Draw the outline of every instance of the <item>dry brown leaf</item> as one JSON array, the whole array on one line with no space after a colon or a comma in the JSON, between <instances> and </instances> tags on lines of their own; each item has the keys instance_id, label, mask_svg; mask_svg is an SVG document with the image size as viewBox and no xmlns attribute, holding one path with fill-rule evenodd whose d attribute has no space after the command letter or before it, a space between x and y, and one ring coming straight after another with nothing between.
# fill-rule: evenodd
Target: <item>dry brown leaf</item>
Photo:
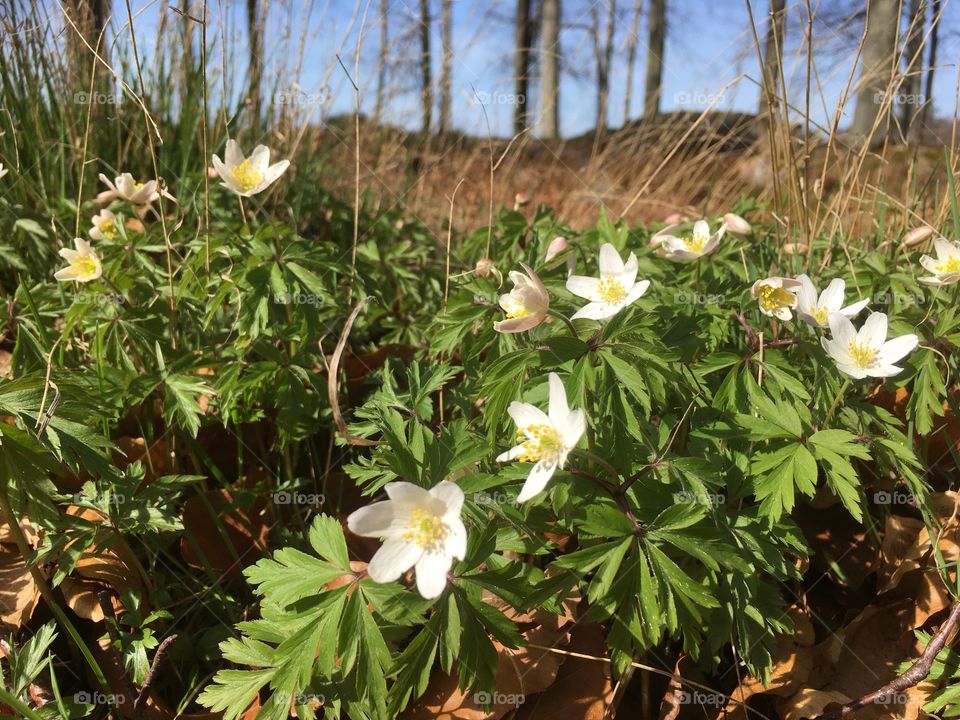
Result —
<instances>
[{"instance_id":1,"label":"dry brown leaf","mask_svg":"<svg viewBox=\"0 0 960 720\"><path fill-rule=\"evenodd\" d=\"M492 641L498 653L498 664L495 680L496 693L490 697L491 709L485 711L483 699L472 691L463 692L458 688L458 674L435 673L424 695L402 715L404 720L426 720L436 718L444 720L496 720L503 717L532 696L545 690L555 682L563 657L544 648L565 647L569 629L574 623L574 614L580 598L575 591L563 603L565 614L559 616L537 609L522 614L494 595L484 592L484 601L500 610L517 625L528 645L513 649L506 648L496 640Z\"/></svg>"},{"instance_id":2,"label":"dry brown leaf","mask_svg":"<svg viewBox=\"0 0 960 720\"><path fill-rule=\"evenodd\" d=\"M598 625L583 623L572 629L569 651L590 657L590 659L573 656L567 657L561 665L555 682L542 693L531 698L526 698L514 717L515 720L598 720L610 717L606 712L613 699L613 687L610 664L603 659L608 656L602 628Z\"/></svg>"},{"instance_id":3,"label":"dry brown leaf","mask_svg":"<svg viewBox=\"0 0 960 720\"><path fill-rule=\"evenodd\" d=\"M0 377L13 378L12 365L12 353L6 350L0 350Z\"/></svg>"},{"instance_id":4,"label":"dry brown leaf","mask_svg":"<svg viewBox=\"0 0 960 720\"><path fill-rule=\"evenodd\" d=\"M41 536L41 530L24 517L20 521L19 525L22 533L30 546L36 548L39 544ZM0 543L15 544L16 542L12 529L6 518L0 512Z\"/></svg>"},{"instance_id":5,"label":"dry brown leaf","mask_svg":"<svg viewBox=\"0 0 960 720\"><path fill-rule=\"evenodd\" d=\"M818 718L830 704L844 705L852 700L847 696L835 691L825 691L808 688L804 688L789 698L782 699L778 704L778 710L783 720L800 720Z\"/></svg>"},{"instance_id":6,"label":"dry brown leaf","mask_svg":"<svg viewBox=\"0 0 960 720\"><path fill-rule=\"evenodd\" d=\"M17 548L11 545L0 544L0 623L18 628L31 617L40 597L39 589Z\"/></svg>"},{"instance_id":7,"label":"dry brown leaf","mask_svg":"<svg viewBox=\"0 0 960 720\"><path fill-rule=\"evenodd\" d=\"M804 611L794 605L788 611L795 628L794 634L779 636L773 655L773 664L770 674L770 683L765 687L759 679L751 677L744 678L739 686L730 693L730 700L725 711L725 717L735 720L746 717L743 704L752 696L761 693L788 696L794 694L800 687L805 685L813 670L814 664L814 647L815 635L813 625Z\"/></svg>"},{"instance_id":8,"label":"dry brown leaf","mask_svg":"<svg viewBox=\"0 0 960 720\"><path fill-rule=\"evenodd\" d=\"M184 534L181 540L181 552L187 563L196 568L210 567L238 578L242 576L242 570L261 556L265 549L270 527L268 523L266 499L260 498L247 508L232 507L233 495L224 489L207 491L204 496L194 496L187 500L183 509ZM229 541L229 546L219 531L218 521L222 526Z\"/></svg>"},{"instance_id":9,"label":"dry brown leaf","mask_svg":"<svg viewBox=\"0 0 960 720\"><path fill-rule=\"evenodd\" d=\"M122 470L137 461L142 462L145 470L145 482L149 483L158 477L170 474L171 470L170 450L167 442L163 439L153 441L148 444L144 437L119 437L114 442L116 448L112 454L115 464Z\"/></svg>"},{"instance_id":10,"label":"dry brown leaf","mask_svg":"<svg viewBox=\"0 0 960 720\"><path fill-rule=\"evenodd\" d=\"M660 720L676 720L681 710L683 703L683 685L677 677L671 677L668 684L667 689L662 700L659 713ZM677 661L674 668L674 676L680 676L680 665L683 659L682 655Z\"/></svg>"}]
</instances>

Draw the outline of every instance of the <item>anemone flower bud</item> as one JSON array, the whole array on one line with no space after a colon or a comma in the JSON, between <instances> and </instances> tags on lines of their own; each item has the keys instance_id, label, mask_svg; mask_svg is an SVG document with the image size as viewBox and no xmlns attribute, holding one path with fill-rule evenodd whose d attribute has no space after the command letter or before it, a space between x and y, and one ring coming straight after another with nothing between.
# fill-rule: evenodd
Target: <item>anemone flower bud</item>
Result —
<instances>
[{"instance_id":1,"label":"anemone flower bud","mask_svg":"<svg viewBox=\"0 0 960 720\"><path fill-rule=\"evenodd\" d=\"M915 228L907 232L902 239L902 245L907 248L913 248L922 244L932 237L935 233L934 229L929 226L924 225Z\"/></svg>"},{"instance_id":2,"label":"anemone flower bud","mask_svg":"<svg viewBox=\"0 0 960 720\"><path fill-rule=\"evenodd\" d=\"M728 232L737 235L749 235L752 231L752 226L742 217L734 213L726 213L723 217L723 223L726 227Z\"/></svg>"}]
</instances>

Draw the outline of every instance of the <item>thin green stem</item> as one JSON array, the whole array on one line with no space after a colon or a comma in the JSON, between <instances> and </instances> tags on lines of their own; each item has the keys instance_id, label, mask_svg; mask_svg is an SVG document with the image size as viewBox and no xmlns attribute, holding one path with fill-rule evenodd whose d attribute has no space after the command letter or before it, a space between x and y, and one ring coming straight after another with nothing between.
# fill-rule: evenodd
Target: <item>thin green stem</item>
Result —
<instances>
[{"instance_id":1,"label":"thin green stem","mask_svg":"<svg viewBox=\"0 0 960 720\"><path fill-rule=\"evenodd\" d=\"M621 479L620 473L608 462L591 451L579 449L574 449L573 454L584 458L602 468L613 479L617 481Z\"/></svg>"},{"instance_id":2,"label":"thin green stem","mask_svg":"<svg viewBox=\"0 0 960 720\"><path fill-rule=\"evenodd\" d=\"M822 423L822 429L825 429L828 425L841 400L852 382L851 378L847 378L843 384L839 389Z\"/></svg>"},{"instance_id":3,"label":"thin green stem","mask_svg":"<svg viewBox=\"0 0 960 720\"><path fill-rule=\"evenodd\" d=\"M561 313L557 311L551 309L548 310L548 314L553 317L557 318L563 321L569 329L575 338L579 339L579 335L575 327L572 322L568 317Z\"/></svg>"}]
</instances>

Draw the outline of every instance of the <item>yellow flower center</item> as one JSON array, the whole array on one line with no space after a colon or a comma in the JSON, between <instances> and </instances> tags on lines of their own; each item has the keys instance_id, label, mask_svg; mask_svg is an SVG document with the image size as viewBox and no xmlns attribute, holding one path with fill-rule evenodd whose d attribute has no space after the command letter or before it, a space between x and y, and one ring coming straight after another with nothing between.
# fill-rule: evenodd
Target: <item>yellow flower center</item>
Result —
<instances>
[{"instance_id":1,"label":"yellow flower center","mask_svg":"<svg viewBox=\"0 0 960 720\"><path fill-rule=\"evenodd\" d=\"M231 169L231 175L239 189L243 192L250 191L259 185L263 179L264 174L255 168L249 159L245 159L243 162Z\"/></svg>"},{"instance_id":2,"label":"yellow flower center","mask_svg":"<svg viewBox=\"0 0 960 720\"><path fill-rule=\"evenodd\" d=\"M852 359L858 368L864 369L872 365L876 358L878 352L866 344L854 340L849 344L848 351Z\"/></svg>"},{"instance_id":3,"label":"yellow flower center","mask_svg":"<svg viewBox=\"0 0 960 720\"><path fill-rule=\"evenodd\" d=\"M509 319L521 318L529 316L531 313L523 303L515 298L511 297L505 304L506 317Z\"/></svg>"},{"instance_id":4,"label":"yellow flower center","mask_svg":"<svg viewBox=\"0 0 960 720\"><path fill-rule=\"evenodd\" d=\"M90 279L96 274L97 266L94 260L89 256L84 256L77 259L72 265L73 268L81 279Z\"/></svg>"},{"instance_id":5,"label":"yellow flower center","mask_svg":"<svg viewBox=\"0 0 960 720\"><path fill-rule=\"evenodd\" d=\"M704 246L708 240L707 236L700 234L695 234L692 236L684 236L682 239L687 250L688 251L694 253L702 253Z\"/></svg>"},{"instance_id":6,"label":"yellow flower center","mask_svg":"<svg viewBox=\"0 0 960 720\"><path fill-rule=\"evenodd\" d=\"M134 186L135 190L139 190L143 188L145 183L141 182L134 182Z\"/></svg>"},{"instance_id":7,"label":"yellow flower center","mask_svg":"<svg viewBox=\"0 0 960 720\"><path fill-rule=\"evenodd\" d=\"M441 518L426 510L417 509L412 512L411 518L402 537L404 541L415 544L427 551L435 551L439 549L448 533L448 529Z\"/></svg>"},{"instance_id":8,"label":"yellow flower center","mask_svg":"<svg viewBox=\"0 0 960 720\"><path fill-rule=\"evenodd\" d=\"M759 303L762 309L772 311L784 307L791 307L793 300L793 295L782 288L778 288L771 285L761 285L759 289Z\"/></svg>"},{"instance_id":9,"label":"yellow flower center","mask_svg":"<svg viewBox=\"0 0 960 720\"><path fill-rule=\"evenodd\" d=\"M610 277L605 277L600 280L597 292L601 301L614 305L621 303L627 296L627 292L619 279Z\"/></svg>"},{"instance_id":10,"label":"yellow flower center","mask_svg":"<svg viewBox=\"0 0 960 720\"><path fill-rule=\"evenodd\" d=\"M960 273L960 257L956 256L952 256L939 265L937 269L939 272L948 273Z\"/></svg>"},{"instance_id":11,"label":"yellow flower center","mask_svg":"<svg viewBox=\"0 0 960 720\"><path fill-rule=\"evenodd\" d=\"M550 425L542 424L528 426L517 431L518 440L527 439L522 443L523 453L516 458L521 462L536 462L542 459L554 459L561 453L562 445L558 431Z\"/></svg>"},{"instance_id":12,"label":"yellow flower center","mask_svg":"<svg viewBox=\"0 0 960 720\"><path fill-rule=\"evenodd\" d=\"M103 236L109 240L112 240L116 238L117 232L114 221L109 218L98 223L98 228Z\"/></svg>"},{"instance_id":13,"label":"yellow flower center","mask_svg":"<svg viewBox=\"0 0 960 720\"><path fill-rule=\"evenodd\" d=\"M817 307L811 314L818 324L822 325L826 325L828 321L828 309L825 307Z\"/></svg>"}]
</instances>

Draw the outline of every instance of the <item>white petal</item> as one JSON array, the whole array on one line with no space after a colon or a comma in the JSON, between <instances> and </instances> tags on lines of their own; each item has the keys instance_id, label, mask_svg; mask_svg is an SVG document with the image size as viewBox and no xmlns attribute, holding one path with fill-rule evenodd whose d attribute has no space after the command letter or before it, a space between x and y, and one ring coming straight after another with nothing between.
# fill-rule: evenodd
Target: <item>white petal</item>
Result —
<instances>
[{"instance_id":1,"label":"white petal","mask_svg":"<svg viewBox=\"0 0 960 720\"><path fill-rule=\"evenodd\" d=\"M870 314L861 328L857 336L858 341L872 348L879 349L884 343L886 339L888 322L886 314L879 312L875 312Z\"/></svg>"},{"instance_id":2,"label":"white petal","mask_svg":"<svg viewBox=\"0 0 960 720\"><path fill-rule=\"evenodd\" d=\"M581 319L602 320L611 317L619 310L619 306L610 304L605 302L591 302L586 305L576 312L570 320Z\"/></svg>"},{"instance_id":3,"label":"white petal","mask_svg":"<svg viewBox=\"0 0 960 720\"><path fill-rule=\"evenodd\" d=\"M465 557L467 545L467 532L465 526L459 517L448 519L448 525L450 533L445 542L446 552L455 558L461 560Z\"/></svg>"},{"instance_id":4,"label":"white petal","mask_svg":"<svg viewBox=\"0 0 960 720\"><path fill-rule=\"evenodd\" d=\"M563 382L556 373L551 372L548 376L549 390L549 396L548 415L551 422L555 428L559 428L570 412L565 389Z\"/></svg>"},{"instance_id":5,"label":"white petal","mask_svg":"<svg viewBox=\"0 0 960 720\"><path fill-rule=\"evenodd\" d=\"M629 292L624 304L625 305L631 304L645 294L651 284L649 280L643 280L638 283L634 284Z\"/></svg>"},{"instance_id":6,"label":"white petal","mask_svg":"<svg viewBox=\"0 0 960 720\"><path fill-rule=\"evenodd\" d=\"M73 267L69 267L60 270L54 273L55 279L59 281L68 281L77 279L77 272Z\"/></svg>"},{"instance_id":7,"label":"white petal","mask_svg":"<svg viewBox=\"0 0 960 720\"><path fill-rule=\"evenodd\" d=\"M402 481L395 481L387 484L384 488L389 498L398 503L421 506L429 506L433 504L431 501L433 499L429 491L411 483Z\"/></svg>"},{"instance_id":8,"label":"white petal","mask_svg":"<svg viewBox=\"0 0 960 720\"><path fill-rule=\"evenodd\" d=\"M817 304L817 291L811 279L805 274L800 274L796 279L801 283L800 288L797 294L798 300L798 308L803 312L807 312L816 308Z\"/></svg>"},{"instance_id":9,"label":"white petal","mask_svg":"<svg viewBox=\"0 0 960 720\"><path fill-rule=\"evenodd\" d=\"M934 244L938 258L942 261L955 257L960 257L960 247L953 243L943 238L938 238L934 240Z\"/></svg>"},{"instance_id":10,"label":"white petal","mask_svg":"<svg viewBox=\"0 0 960 720\"><path fill-rule=\"evenodd\" d=\"M416 563L416 582L417 588L422 597L426 599L432 599L439 596L446 586L448 572L452 564L452 559L449 555L438 553L424 553Z\"/></svg>"},{"instance_id":11,"label":"white petal","mask_svg":"<svg viewBox=\"0 0 960 720\"><path fill-rule=\"evenodd\" d=\"M614 246L609 243L605 243L600 247L599 258L599 268L601 275L618 275L624 272L624 264L619 254Z\"/></svg>"},{"instance_id":12,"label":"white petal","mask_svg":"<svg viewBox=\"0 0 960 720\"><path fill-rule=\"evenodd\" d=\"M464 500L464 494L461 488L453 482L445 481L441 481L429 491L430 495L442 501L446 508L446 513L459 516Z\"/></svg>"},{"instance_id":13,"label":"white petal","mask_svg":"<svg viewBox=\"0 0 960 720\"><path fill-rule=\"evenodd\" d=\"M518 428L524 428L530 425L550 424L549 419L545 413L538 408L528 403L517 401L513 401L509 406L507 412L516 424Z\"/></svg>"},{"instance_id":14,"label":"white petal","mask_svg":"<svg viewBox=\"0 0 960 720\"><path fill-rule=\"evenodd\" d=\"M869 303L871 299L867 298L840 309L841 313L848 317L854 317L866 307Z\"/></svg>"},{"instance_id":15,"label":"white petal","mask_svg":"<svg viewBox=\"0 0 960 720\"><path fill-rule=\"evenodd\" d=\"M834 342L845 348L857 339L857 333L850 319L840 313L830 313L828 316L828 322Z\"/></svg>"},{"instance_id":16,"label":"white petal","mask_svg":"<svg viewBox=\"0 0 960 720\"><path fill-rule=\"evenodd\" d=\"M395 581L418 561L423 554L423 550L418 545L406 542L399 538L389 538L373 556L367 568L368 575L377 583L385 583Z\"/></svg>"},{"instance_id":17,"label":"white petal","mask_svg":"<svg viewBox=\"0 0 960 720\"><path fill-rule=\"evenodd\" d=\"M835 278L821 294L818 303L819 307L826 307L828 312L839 311L843 302L845 291L845 281L839 278Z\"/></svg>"},{"instance_id":18,"label":"white petal","mask_svg":"<svg viewBox=\"0 0 960 720\"><path fill-rule=\"evenodd\" d=\"M563 444L566 448L571 449L575 448L586 429L586 417L584 409L578 409L569 413L559 427Z\"/></svg>"},{"instance_id":19,"label":"white petal","mask_svg":"<svg viewBox=\"0 0 960 720\"><path fill-rule=\"evenodd\" d=\"M624 265L624 270L618 278L625 288L631 288L635 283L638 270L638 263L636 255L631 252L626 263Z\"/></svg>"},{"instance_id":20,"label":"white petal","mask_svg":"<svg viewBox=\"0 0 960 720\"><path fill-rule=\"evenodd\" d=\"M225 152L225 164L230 168L240 165L245 160L244 155L238 143L233 139L228 139L226 143Z\"/></svg>"},{"instance_id":21,"label":"white petal","mask_svg":"<svg viewBox=\"0 0 960 720\"><path fill-rule=\"evenodd\" d=\"M878 352L877 363L881 365L892 365L914 350L918 346L919 340L917 336L913 334L903 335L885 342Z\"/></svg>"},{"instance_id":22,"label":"white petal","mask_svg":"<svg viewBox=\"0 0 960 720\"><path fill-rule=\"evenodd\" d=\"M705 220L699 220L694 223L693 230L693 236L702 236L706 238L710 236L709 225Z\"/></svg>"},{"instance_id":23,"label":"white petal","mask_svg":"<svg viewBox=\"0 0 960 720\"><path fill-rule=\"evenodd\" d=\"M523 454L525 448L523 444L520 444L501 454L496 457L496 462L508 462L513 460Z\"/></svg>"},{"instance_id":24,"label":"white petal","mask_svg":"<svg viewBox=\"0 0 960 720\"><path fill-rule=\"evenodd\" d=\"M594 299L597 295L600 279L591 277L574 275L567 278L566 287L568 291L577 296L590 300Z\"/></svg>"},{"instance_id":25,"label":"white petal","mask_svg":"<svg viewBox=\"0 0 960 720\"><path fill-rule=\"evenodd\" d=\"M923 255L920 259L920 265L933 274L938 272L939 262L934 258L928 255Z\"/></svg>"},{"instance_id":26,"label":"white petal","mask_svg":"<svg viewBox=\"0 0 960 720\"><path fill-rule=\"evenodd\" d=\"M517 502L525 502L543 490L547 483L553 475L557 467L555 463L543 461L541 460L534 465L529 474L517 498Z\"/></svg>"},{"instance_id":27,"label":"white petal","mask_svg":"<svg viewBox=\"0 0 960 720\"><path fill-rule=\"evenodd\" d=\"M841 363L837 363L838 370L854 379L862 379L867 377L867 372L858 366L851 364Z\"/></svg>"},{"instance_id":28,"label":"white petal","mask_svg":"<svg viewBox=\"0 0 960 720\"><path fill-rule=\"evenodd\" d=\"M347 519L347 525L351 532L357 535L365 537L384 537L388 535L395 520L395 514L396 504L391 501L380 501L361 508L350 514Z\"/></svg>"},{"instance_id":29,"label":"white petal","mask_svg":"<svg viewBox=\"0 0 960 720\"><path fill-rule=\"evenodd\" d=\"M263 145L257 145L251 153L249 158L251 166L260 173L266 173L269 163L270 149Z\"/></svg>"},{"instance_id":30,"label":"white petal","mask_svg":"<svg viewBox=\"0 0 960 720\"><path fill-rule=\"evenodd\" d=\"M893 365L872 365L865 370L865 376L882 378L896 375L902 372L903 368Z\"/></svg>"}]
</instances>

